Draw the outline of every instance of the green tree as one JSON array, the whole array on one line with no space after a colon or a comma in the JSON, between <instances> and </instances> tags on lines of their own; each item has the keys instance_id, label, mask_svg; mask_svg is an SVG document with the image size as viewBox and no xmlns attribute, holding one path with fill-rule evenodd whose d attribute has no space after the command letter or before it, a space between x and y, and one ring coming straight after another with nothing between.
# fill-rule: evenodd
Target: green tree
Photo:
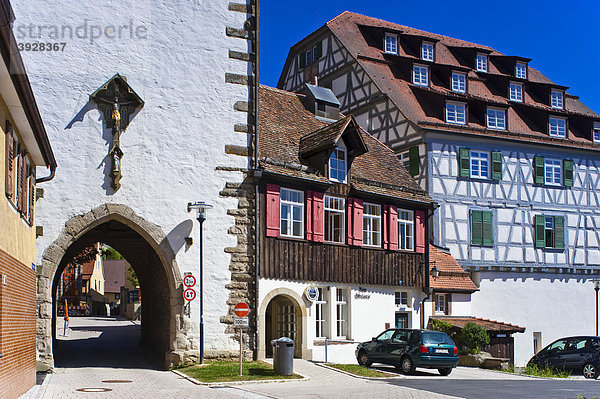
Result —
<instances>
[{"instance_id":1,"label":"green tree","mask_svg":"<svg viewBox=\"0 0 600 399\"><path fill-rule=\"evenodd\" d=\"M139 281L135 272L132 267L128 267L130 268L127 270L128 276L127 274L127 279L133 286L134 287L139 287Z\"/></svg>"},{"instance_id":2,"label":"green tree","mask_svg":"<svg viewBox=\"0 0 600 399\"><path fill-rule=\"evenodd\" d=\"M489 333L488 335L487 331L477 324L471 322L467 322L463 328L460 334L460 341L470 349L475 352L479 352L481 346L489 344L490 340Z\"/></svg>"},{"instance_id":3,"label":"green tree","mask_svg":"<svg viewBox=\"0 0 600 399\"><path fill-rule=\"evenodd\" d=\"M125 258L117 251L111 247L107 245L103 245L101 251L103 261L104 260L121 260Z\"/></svg>"}]
</instances>

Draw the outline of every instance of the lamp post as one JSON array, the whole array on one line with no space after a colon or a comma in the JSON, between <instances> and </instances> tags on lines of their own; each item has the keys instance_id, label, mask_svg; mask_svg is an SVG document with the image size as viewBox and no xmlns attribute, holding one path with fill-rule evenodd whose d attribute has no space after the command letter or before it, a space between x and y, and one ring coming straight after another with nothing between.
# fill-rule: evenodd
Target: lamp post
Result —
<instances>
[{"instance_id":1,"label":"lamp post","mask_svg":"<svg viewBox=\"0 0 600 399\"><path fill-rule=\"evenodd\" d=\"M188 214L192 209L196 209L196 218L200 224L199 235L199 288L200 310L199 339L199 361L202 365L204 358L204 332L203 309L203 223L206 218L206 211L212 207L212 206L201 201L200 202L190 203L187 204L187 208Z\"/></svg>"},{"instance_id":2,"label":"lamp post","mask_svg":"<svg viewBox=\"0 0 600 399\"><path fill-rule=\"evenodd\" d=\"M600 289L599 285L600 281L598 280L594 280L594 287L596 295L596 336L598 336L598 294Z\"/></svg>"}]
</instances>

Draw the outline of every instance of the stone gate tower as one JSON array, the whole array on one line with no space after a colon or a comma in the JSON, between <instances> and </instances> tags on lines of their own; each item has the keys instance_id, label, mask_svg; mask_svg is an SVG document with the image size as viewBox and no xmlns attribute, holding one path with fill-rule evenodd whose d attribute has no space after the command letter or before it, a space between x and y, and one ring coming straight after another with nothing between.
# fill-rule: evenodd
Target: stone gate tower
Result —
<instances>
[{"instance_id":1,"label":"stone gate tower","mask_svg":"<svg viewBox=\"0 0 600 399\"><path fill-rule=\"evenodd\" d=\"M142 293L142 341L162 354L167 366L197 360L199 342L199 300L194 300L188 308L182 296L182 277L189 272L199 278L199 224L186 207L188 202L202 201L213 205L204 223L204 341L206 357L229 356L238 348L232 326L233 306L241 299L253 304L255 276L253 272L254 186L248 172L252 167L255 102L257 1L193 0L129 0L94 2L67 0L49 2L41 0L14 0L15 33L59 165L54 179L44 187L43 198L38 198L38 327L37 346L39 362L53 368L52 332L56 306L52 299L56 281L66 263L83 248L96 241L106 242L123 254L138 274ZM248 357L253 349L254 334L252 327L245 339Z\"/></svg>"}]
</instances>

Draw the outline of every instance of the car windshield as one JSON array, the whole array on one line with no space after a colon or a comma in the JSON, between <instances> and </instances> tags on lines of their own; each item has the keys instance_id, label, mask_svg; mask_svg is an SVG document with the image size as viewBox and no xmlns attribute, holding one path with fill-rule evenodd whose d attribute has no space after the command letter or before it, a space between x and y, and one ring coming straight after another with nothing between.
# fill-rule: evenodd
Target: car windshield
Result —
<instances>
[{"instance_id":1,"label":"car windshield","mask_svg":"<svg viewBox=\"0 0 600 399\"><path fill-rule=\"evenodd\" d=\"M394 330L387 330L378 336L377 339L378 341L382 341L389 340L392 336L394 334Z\"/></svg>"},{"instance_id":2,"label":"car windshield","mask_svg":"<svg viewBox=\"0 0 600 399\"><path fill-rule=\"evenodd\" d=\"M454 345L454 343L446 333L440 332L423 332L422 336L422 340L423 344L443 344Z\"/></svg>"}]
</instances>

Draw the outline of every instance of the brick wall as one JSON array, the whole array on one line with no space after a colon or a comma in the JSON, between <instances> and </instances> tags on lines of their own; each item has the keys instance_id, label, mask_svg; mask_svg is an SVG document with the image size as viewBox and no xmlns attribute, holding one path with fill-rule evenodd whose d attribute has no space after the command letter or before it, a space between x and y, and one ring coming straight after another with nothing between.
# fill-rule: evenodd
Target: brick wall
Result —
<instances>
[{"instance_id":1,"label":"brick wall","mask_svg":"<svg viewBox=\"0 0 600 399\"><path fill-rule=\"evenodd\" d=\"M36 310L35 306L36 286L35 272L31 268L21 263L7 253L0 249L0 352L4 356L0 358L0 398L5 399L17 398L35 385L36 361ZM6 276L6 285L4 285L4 276Z\"/></svg>"}]
</instances>

